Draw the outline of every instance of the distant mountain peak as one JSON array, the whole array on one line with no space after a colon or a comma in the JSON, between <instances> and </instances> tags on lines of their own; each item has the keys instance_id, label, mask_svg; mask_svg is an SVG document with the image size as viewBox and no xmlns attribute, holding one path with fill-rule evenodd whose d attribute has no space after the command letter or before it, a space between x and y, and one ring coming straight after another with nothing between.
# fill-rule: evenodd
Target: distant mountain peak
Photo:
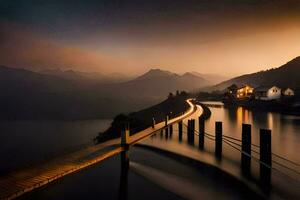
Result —
<instances>
[{"instance_id":1,"label":"distant mountain peak","mask_svg":"<svg viewBox=\"0 0 300 200\"><path fill-rule=\"evenodd\" d=\"M183 75L191 77L198 77L203 79L207 81L211 84L216 84L226 80L228 80L229 77L222 75L211 73L201 73L194 71L190 71L192 72L188 72L184 74Z\"/></svg>"},{"instance_id":2,"label":"distant mountain peak","mask_svg":"<svg viewBox=\"0 0 300 200\"><path fill-rule=\"evenodd\" d=\"M149 70L149 71L142 75L137 78L137 80L148 79L160 77L167 77L174 76L178 76L178 75L169 71L163 70L157 68L153 68Z\"/></svg>"},{"instance_id":3,"label":"distant mountain peak","mask_svg":"<svg viewBox=\"0 0 300 200\"><path fill-rule=\"evenodd\" d=\"M184 76L197 76L191 72L187 72L182 75Z\"/></svg>"},{"instance_id":4,"label":"distant mountain peak","mask_svg":"<svg viewBox=\"0 0 300 200\"><path fill-rule=\"evenodd\" d=\"M187 72L183 74L182 77L193 77L202 78L202 79L204 78L200 76L191 72Z\"/></svg>"},{"instance_id":5,"label":"distant mountain peak","mask_svg":"<svg viewBox=\"0 0 300 200\"><path fill-rule=\"evenodd\" d=\"M169 71L165 70L164 70L157 68L153 68L149 70L146 74L159 75L163 74L170 75L175 74Z\"/></svg>"}]
</instances>

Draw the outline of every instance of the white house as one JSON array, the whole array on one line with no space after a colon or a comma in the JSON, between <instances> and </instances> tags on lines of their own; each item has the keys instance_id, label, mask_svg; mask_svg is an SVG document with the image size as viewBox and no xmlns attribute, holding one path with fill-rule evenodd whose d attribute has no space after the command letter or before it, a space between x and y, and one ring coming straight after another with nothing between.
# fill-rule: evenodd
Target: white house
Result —
<instances>
[{"instance_id":1,"label":"white house","mask_svg":"<svg viewBox=\"0 0 300 200\"><path fill-rule=\"evenodd\" d=\"M294 96L295 94L293 90L289 88L284 89L282 90L282 94L285 96Z\"/></svg>"},{"instance_id":2,"label":"white house","mask_svg":"<svg viewBox=\"0 0 300 200\"><path fill-rule=\"evenodd\" d=\"M255 99L264 100L271 100L280 99L281 97L281 89L275 86L271 86L273 87L259 87L254 89Z\"/></svg>"}]
</instances>

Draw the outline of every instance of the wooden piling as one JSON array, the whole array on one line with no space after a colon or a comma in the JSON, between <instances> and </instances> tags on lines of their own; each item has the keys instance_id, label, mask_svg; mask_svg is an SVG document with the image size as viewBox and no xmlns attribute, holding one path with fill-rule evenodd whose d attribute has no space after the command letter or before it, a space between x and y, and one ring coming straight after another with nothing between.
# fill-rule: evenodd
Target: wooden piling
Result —
<instances>
[{"instance_id":1,"label":"wooden piling","mask_svg":"<svg viewBox=\"0 0 300 200\"><path fill-rule=\"evenodd\" d=\"M121 153L121 168L127 170L129 169L129 155L127 150L123 151Z\"/></svg>"},{"instance_id":2,"label":"wooden piling","mask_svg":"<svg viewBox=\"0 0 300 200\"><path fill-rule=\"evenodd\" d=\"M169 133L170 139L172 137L173 133L173 125L171 123L169 126Z\"/></svg>"},{"instance_id":3,"label":"wooden piling","mask_svg":"<svg viewBox=\"0 0 300 200\"><path fill-rule=\"evenodd\" d=\"M194 143L195 126L195 120L193 119L189 120L188 121L188 129L187 127L188 131L188 135L187 133L188 139L188 144L189 144L193 145Z\"/></svg>"},{"instance_id":4,"label":"wooden piling","mask_svg":"<svg viewBox=\"0 0 300 200\"><path fill-rule=\"evenodd\" d=\"M178 123L178 135L179 133L178 138L179 136L179 141L182 141L183 125L182 123L184 122L180 121Z\"/></svg>"},{"instance_id":5,"label":"wooden piling","mask_svg":"<svg viewBox=\"0 0 300 200\"><path fill-rule=\"evenodd\" d=\"M194 145L195 131L195 120L193 119L191 119L191 134L190 132L191 136L191 144Z\"/></svg>"},{"instance_id":6,"label":"wooden piling","mask_svg":"<svg viewBox=\"0 0 300 200\"><path fill-rule=\"evenodd\" d=\"M128 146L129 142L130 133L129 126L126 126L124 131L122 131L121 136L121 146Z\"/></svg>"},{"instance_id":7,"label":"wooden piling","mask_svg":"<svg viewBox=\"0 0 300 200\"><path fill-rule=\"evenodd\" d=\"M155 128L155 123L156 125L155 119L153 116L152 121L152 128Z\"/></svg>"},{"instance_id":8,"label":"wooden piling","mask_svg":"<svg viewBox=\"0 0 300 200\"><path fill-rule=\"evenodd\" d=\"M187 133L187 140L189 144L191 141L191 120L188 120Z\"/></svg>"},{"instance_id":9,"label":"wooden piling","mask_svg":"<svg viewBox=\"0 0 300 200\"><path fill-rule=\"evenodd\" d=\"M165 137L166 141L168 138L168 131L169 133L168 129L169 130L168 126L166 126L165 131Z\"/></svg>"},{"instance_id":10,"label":"wooden piling","mask_svg":"<svg viewBox=\"0 0 300 200\"><path fill-rule=\"evenodd\" d=\"M242 146L241 161L241 165L242 173L245 175L250 175L251 167L251 130L251 125L249 124L242 124Z\"/></svg>"},{"instance_id":11,"label":"wooden piling","mask_svg":"<svg viewBox=\"0 0 300 200\"><path fill-rule=\"evenodd\" d=\"M204 149L204 143L205 127L205 121L203 117L201 116L199 116L198 120L199 118L199 147L200 149Z\"/></svg>"},{"instance_id":12,"label":"wooden piling","mask_svg":"<svg viewBox=\"0 0 300 200\"><path fill-rule=\"evenodd\" d=\"M221 158L222 154L222 122L218 121L216 122L215 123L215 154L217 158Z\"/></svg>"},{"instance_id":13,"label":"wooden piling","mask_svg":"<svg viewBox=\"0 0 300 200\"><path fill-rule=\"evenodd\" d=\"M260 173L260 179L263 187L267 188L270 186L271 180L271 172L272 160L271 141L271 130L267 129L260 129Z\"/></svg>"},{"instance_id":14,"label":"wooden piling","mask_svg":"<svg viewBox=\"0 0 300 200\"><path fill-rule=\"evenodd\" d=\"M165 126L169 125L168 124L168 118L169 120L168 114L165 118Z\"/></svg>"},{"instance_id":15,"label":"wooden piling","mask_svg":"<svg viewBox=\"0 0 300 200\"><path fill-rule=\"evenodd\" d=\"M129 162L129 158L128 151L122 151L120 155L121 155L121 169L120 178L119 195L119 199L128 199L128 180Z\"/></svg>"}]
</instances>

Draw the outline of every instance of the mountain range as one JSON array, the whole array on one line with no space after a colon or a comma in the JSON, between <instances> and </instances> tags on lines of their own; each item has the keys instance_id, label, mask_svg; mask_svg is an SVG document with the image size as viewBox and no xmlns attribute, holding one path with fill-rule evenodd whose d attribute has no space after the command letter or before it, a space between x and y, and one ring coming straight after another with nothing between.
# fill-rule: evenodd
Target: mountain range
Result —
<instances>
[{"instance_id":1,"label":"mountain range","mask_svg":"<svg viewBox=\"0 0 300 200\"><path fill-rule=\"evenodd\" d=\"M70 70L62 70L59 68L55 69L47 69L38 71L38 73L44 74L47 75L51 75L66 79L73 80L88 80L97 82L102 83L117 83L124 82L135 79L136 77L115 72L115 73L108 74L104 74L99 72L85 72ZM205 74L193 71L191 72L187 72L182 76L194 75L195 78L199 77L203 79L205 79L205 81L211 85L216 84L229 79L229 77L224 76L216 74ZM152 77L161 76L175 76L179 77L181 75L167 71L159 69L151 69L151 70L140 76L141 77L137 76L137 80L138 79L149 76L152 78Z\"/></svg>"},{"instance_id":2,"label":"mountain range","mask_svg":"<svg viewBox=\"0 0 300 200\"><path fill-rule=\"evenodd\" d=\"M124 74L118 73L105 74L98 72L85 72L70 70L62 70L58 68L56 69L47 69L38 71L38 73L47 75L51 75L65 79L72 80L86 80L93 81L101 83L113 83L124 82L134 78L133 76L128 76Z\"/></svg>"},{"instance_id":3,"label":"mountain range","mask_svg":"<svg viewBox=\"0 0 300 200\"><path fill-rule=\"evenodd\" d=\"M112 117L121 112L127 112L137 110L152 105L161 101L167 96L169 92L176 92L176 90L184 90L191 91L208 85L210 83L202 78L190 73L186 73L181 75L158 69L153 69L142 75L129 81L117 82L112 81L104 83L102 79L91 78L84 74L70 71L61 73L53 73L45 72L39 73L26 70L0 66L0 119L72 119L95 118L103 118Z\"/></svg>"},{"instance_id":4,"label":"mountain range","mask_svg":"<svg viewBox=\"0 0 300 200\"><path fill-rule=\"evenodd\" d=\"M122 112L126 113L144 108L153 105L162 101L169 93L183 90L188 91L197 91L204 87L207 90L213 91L217 90L221 91L232 84L248 84L254 87L260 86L275 85L281 87L288 87L299 90L300 86L300 57L297 57L280 67L236 77L212 86L211 85L217 80L221 80L223 76L200 74L196 72L187 72L181 75L159 69L152 69L145 73L135 78L130 78L117 73L115 79L110 76L83 72L54 70L39 72L35 72L26 70L0 66L0 119L67 119L108 118L112 117Z\"/></svg>"}]
</instances>

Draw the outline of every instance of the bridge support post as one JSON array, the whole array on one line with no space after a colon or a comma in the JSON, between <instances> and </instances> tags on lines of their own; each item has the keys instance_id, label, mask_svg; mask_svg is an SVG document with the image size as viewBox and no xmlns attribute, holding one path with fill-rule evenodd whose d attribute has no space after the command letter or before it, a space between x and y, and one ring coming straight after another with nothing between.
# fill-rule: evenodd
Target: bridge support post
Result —
<instances>
[{"instance_id":1,"label":"bridge support post","mask_svg":"<svg viewBox=\"0 0 300 200\"><path fill-rule=\"evenodd\" d=\"M126 150L124 151L122 151L120 155L121 157L121 169L120 178L119 195L119 199L124 199L124 200L128 199L128 178L129 162L129 158L128 151Z\"/></svg>"},{"instance_id":2,"label":"bridge support post","mask_svg":"<svg viewBox=\"0 0 300 200\"><path fill-rule=\"evenodd\" d=\"M198 120L199 118L199 148L203 150L204 148L204 143L205 127L205 122L203 117L201 116L199 116Z\"/></svg>"},{"instance_id":3,"label":"bridge support post","mask_svg":"<svg viewBox=\"0 0 300 200\"><path fill-rule=\"evenodd\" d=\"M191 144L194 145L195 130L195 121L193 118L191 121Z\"/></svg>"},{"instance_id":4,"label":"bridge support post","mask_svg":"<svg viewBox=\"0 0 300 200\"><path fill-rule=\"evenodd\" d=\"M170 139L172 137L173 133L173 125L171 123L169 126L169 133Z\"/></svg>"},{"instance_id":5,"label":"bridge support post","mask_svg":"<svg viewBox=\"0 0 300 200\"><path fill-rule=\"evenodd\" d=\"M167 140L168 139L169 129L167 125L165 128L165 139Z\"/></svg>"},{"instance_id":6,"label":"bridge support post","mask_svg":"<svg viewBox=\"0 0 300 200\"><path fill-rule=\"evenodd\" d=\"M215 123L215 153L216 157L220 159L222 156L222 122L218 121L216 122Z\"/></svg>"},{"instance_id":7,"label":"bridge support post","mask_svg":"<svg viewBox=\"0 0 300 200\"><path fill-rule=\"evenodd\" d=\"M167 128L169 118L168 114L165 119L165 125Z\"/></svg>"},{"instance_id":8,"label":"bridge support post","mask_svg":"<svg viewBox=\"0 0 300 200\"><path fill-rule=\"evenodd\" d=\"M195 120L193 119L189 120L188 121L188 144L192 145L194 144L194 140L195 126Z\"/></svg>"},{"instance_id":9,"label":"bridge support post","mask_svg":"<svg viewBox=\"0 0 300 200\"><path fill-rule=\"evenodd\" d=\"M153 116L152 121L152 128L155 128L155 123L156 125L155 119Z\"/></svg>"},{"instance_id":10,"label":"bridge support post","mask_svg":"<svg viewBox=\"0 0 300 200\"><path fill-rule=\"evenodd\" d=\"M129 157L128 150L125 150L121 152L121 166L123 170L128 171L129 167Z\"/></svg>"},{"instance_id":11,"label":"bridge support post","mask_svg":"<svg viewBox=\"0 0 300 200\"><path fill-rule=\"evenodd\" d=\"M125 128L125 131L122 131L121 136L121 146L127 147L129 143L129 139L130 135L129 125L128 124Z\"/></svg>"},{"instance_id":12,"label":"bridge support post","mask_svg":"<svg viewBox=\"0 0 300 200\"><path fill-rule=\"evenodd\" d=\"M190 140L190 121L189 119L188 119L187 123L188 121L187 126L187 140L189 144Z\"/></svg>"},{"instance_id":13,"label":"bridge support post","mask_svg":"<svg viewBox=\"0 0 300 200\"><path fill-rule=\"evenodd\" d=\"M183 125L182 123L184 122L180 121L178 123L178 132L179 136L177 137L179 137L179 141L182 141Z\"/></svg>"},{"instance_id":14,"label":"bridge support post","mask_svg":"<svg viewBox=\"0 0 300 200\"><path fill-rule=\"evenodd\" d=\"M251 167L251 130L251 125L249 124L242 124L242 145L241 162L241 169L243 174L246 175L250 175Z\"/></svg>"},{"instance_id":15,"label":"bridge support post","mask_svg":"<svg viewBox=\"0 0 300 200\"><path fill-rule=\"evenodd\" d=\"M129 147L129 141L130 133L129 124L128 122L125 126L125 131L122 132L121 137L121 146L125 149L120 153L121 159L120 157L121 163L121 173L120 182L119 195L119 199L127 199L127 194L128 188L127 190L129 164L129 157L128 153Z\"/></svg>"},{"instance_id":16,"label":"bridge support post","mask_svg":"<svg viewBox=\"0 0 300 200\"><path fill-rule=\"evenodd\" d=\"M271 180L271 171L272 161L271 142L271 130L267 129L260 129L260 162L261 160L260 167L260 177L261 183L264 188L268 190L270 188Z\"/></svg>"}]
</instances>

